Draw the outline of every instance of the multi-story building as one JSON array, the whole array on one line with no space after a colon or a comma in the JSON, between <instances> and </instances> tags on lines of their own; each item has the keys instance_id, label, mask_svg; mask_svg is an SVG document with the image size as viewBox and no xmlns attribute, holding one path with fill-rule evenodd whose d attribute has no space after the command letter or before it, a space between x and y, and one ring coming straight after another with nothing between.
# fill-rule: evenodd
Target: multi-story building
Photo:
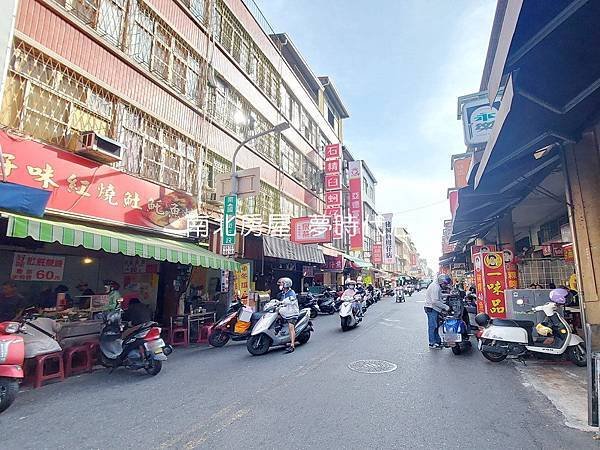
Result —
<instances>
[{"instance_id":1,"label":"multi-story building","mask_svg":"<svg viewBox=\"0 0 600 450\"><path fill-rule=\"evenodd\" d=\"M13 24L0 31L10 37L9 59L5 61L0 122L10 135L2 136L9 180L52 190L50 214L85 222L93 235L101 236L105 227L131 231L138 230L168 239L171 246L190 245L173 239L169 233L180 230L184 212L194 211L210 219L204 244L218 253L218 213L222 207L215 194L217 175L230 172L234 149L246 138L286 120L292 126L282 134L267 134L244 147L237 160L238 168L260 167L260 194L240 201L238 213L254 217L253 227L264 230L273 214L304 216L323 212L323 169L325 144L342 142L342 120L349 116L330 78L315 76L286 35L276 35L264 27L265 21L239 0L20 0ZM279 271L289 271L297 283L305 274L302 263L323 262L322 255L296 252L285 264L276 252L266 255L263 242L250 236L238 239L237 256L241 259L265 258L273 263L257 269L266 288ZM194 254L196 246L177 259L168 250L149 251L144 244L131 245L124 243L100 247L92 242L87 248L117 251L136 258L153 257L183 264L190 262L212 269L238 266L203 249L206 254ZM39 167L20 160L28 143L39 142ZM213 292L219 290L219 273L207 272L196 280ZM72 159L72 171L60 179L51 177L60 172L46 157L56 160ZM70 226L56 222L49 227ZM175 274L182 267L168 269Z\"/></svg>"}]
</instances>

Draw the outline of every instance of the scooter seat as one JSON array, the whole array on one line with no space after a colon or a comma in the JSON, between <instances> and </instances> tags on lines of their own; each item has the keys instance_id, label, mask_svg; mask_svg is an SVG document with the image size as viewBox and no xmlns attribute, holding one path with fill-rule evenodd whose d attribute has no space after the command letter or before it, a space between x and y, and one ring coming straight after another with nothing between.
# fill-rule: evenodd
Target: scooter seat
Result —
<instances>
[{"instance_id":1,"label":"scooter seat","mask_svg":"<svg viewBox=\"0 0 600 450\"><path fill-rule=\"evenodd\" d=\"M519 327L527 330L531 330L535 325L533 321L523 320L501 319L493 319L492 324L496 326L511 327Z\"/></svg>"}]
</instances>

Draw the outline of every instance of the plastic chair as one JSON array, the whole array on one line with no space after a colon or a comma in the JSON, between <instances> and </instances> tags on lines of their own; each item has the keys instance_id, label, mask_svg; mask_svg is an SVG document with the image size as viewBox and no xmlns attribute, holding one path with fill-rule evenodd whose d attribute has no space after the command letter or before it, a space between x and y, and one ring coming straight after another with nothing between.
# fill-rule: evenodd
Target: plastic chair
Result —
<instances>
[{"instance_id":1,"label":"plastic chair","mask_svg":"<svg viewBox=\"0 0 600 450\"><path fill-rule=\"evenodd\" d=\"M83 345L71 347L63 351L64 361L64 368L65 376L68 377L78 373L88 372L92 372L92 359L89 344L83 344Z\"/></svg>"},{"instance_id":2,"label":"plastic chair","mask_svg":"<svg viewBox=\"0 0 600 450\"><path fill-rule=\"evenodd\" d=\"M34 388L38 388L42 386L44 382L55 379L64 380L65 376L64 371L63 352L48 353L50 354L39 355L33 358L34 364L35 365L32 376L33 386ZM47 364L52 362L56 363L58 367L56 371L54 371L46 374Z\"/></svg>"}]
</instances>

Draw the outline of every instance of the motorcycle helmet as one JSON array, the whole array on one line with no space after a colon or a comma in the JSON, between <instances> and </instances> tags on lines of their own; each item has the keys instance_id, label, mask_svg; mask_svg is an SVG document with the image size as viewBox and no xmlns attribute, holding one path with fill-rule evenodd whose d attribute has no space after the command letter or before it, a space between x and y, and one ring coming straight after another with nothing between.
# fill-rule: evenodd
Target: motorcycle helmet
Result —
<instances>
[{"instance_id":1,"label":"motorcycle helmet","mask_svg":"<svg viewBox=\"0 0 600 450\"><path fill-rule=\"evenodd\" d=\"M478 314L477 314L474 320L480 327L486 327L491 321L491 319L489 315L485 313L480 313Z\"/></svg>"},{"instance_id":2,"label":"motorcycle helmet","mask_svg":"<svg viewBox=\"0 0 600 450\"><path fill-rule=\"evenodd\" d=\"M278 279L277 283L280 287L280 289L288 289L292 287L292 283L293 284L291 279L287 277L283 277L279 279Z\"/></svg>"},{"instance_id":3,"label":"motorcycle helmet","mask_svg":"<svg viewBox=\"0 0 600 450\"><path fill-rule=\"evenodd\" d=\"M450 276L446 274L439 274L437 278L438 283L442 288L446 288L452 285L452 280Z\"/></svg>"},{"instance_id":4,"label":"motorcycle helmet","mask_svg":"<svg viewBox=\"0 0 600 450\"><path fill-rule=\"evenodd\" d=\"M356 287L356 283L353 279L347 278L345 284L346 289L353 289Z\"/></svg>"},{"instance_id":5,"label":"motorcycle helmet","mask_svg":"<svg viewBox=\"0 0 600 450\"><path fill-rule=\"evenodd\" d=\"M535 328L538 334L545 337L550 336L553 334L551 328L546 326L541 323L538 323Z\"/></svg>"},{"instance_id":6,"label":"motorcycle helmet","mask_svg":"<svg viewBox=\"0 0 600 450\"><path fill-rule=\"evenodd\" d=\"M552 290L549 294L550 301L560 305L563 305L568 302L572 296L570 292L565 288L560 287Z\"/></svg>"}]
</instances>

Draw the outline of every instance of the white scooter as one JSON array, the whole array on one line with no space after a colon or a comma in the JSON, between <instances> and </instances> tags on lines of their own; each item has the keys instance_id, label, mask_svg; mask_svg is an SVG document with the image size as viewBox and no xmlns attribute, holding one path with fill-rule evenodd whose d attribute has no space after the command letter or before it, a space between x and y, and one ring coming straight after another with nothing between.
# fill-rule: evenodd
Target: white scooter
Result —
<instances>
[{"instance_id":1,"label":"white scooter","mask_svg":"<svg viewBox=\"0 0 600 450\"><path fill-rule=\"evenodd\" d=\"M341 304L339 312L341 323L341 327L343 331L347 331L350 329L356 327L362 320L363 316L362 308L363 310L362 297L358 294L353 296L347 295L342 296L343 303Z\"/></svg>"},{"instance_id":2,"label":"white scooter","mask_svg":"<svg viewBox=\"0 0 600 450\"><path fill-rule=\"evenodd\" d=\"M484 357L490 361L495 362L503 361L508 355L518 357L528 354L544 354L560 358L564 355L575 364L582 367L587 365L586 351L582 338L573 333L571 327L557 311L557 305L553 302L549 302L544 305L535 307L529 312L533 313L543 311L546 316L557 325L560 330L560 334L554 337L552 344L545 344L546 338L539 337L534 340L533 331L535 326L534 321L502 319L492 319L485 313L478 314L475 319L478 325L484 327L478 346ZM516 304L523 305L523 300L519 299Z\"/></svg>"},{"instance_id":3,"label":"white scooter","mask_svg":"<svg viewBox=\"0 0 600 450\"><path fill-rule=\"evenodd\" d=\"M288 326L279 320L279 308L284 304L280 301L276 300L272 300L265 305L264 313L254 326L252 330L251 335L247 342L247 348L250 353L255 356L267 353L270 347L285 345L291 342ZM300 311L298 319L295 325L296 337L296 343L300 344L304 344L309 341L313 328L310 319L310 308L305 308Z\"/></svg>"}]
</instances>

